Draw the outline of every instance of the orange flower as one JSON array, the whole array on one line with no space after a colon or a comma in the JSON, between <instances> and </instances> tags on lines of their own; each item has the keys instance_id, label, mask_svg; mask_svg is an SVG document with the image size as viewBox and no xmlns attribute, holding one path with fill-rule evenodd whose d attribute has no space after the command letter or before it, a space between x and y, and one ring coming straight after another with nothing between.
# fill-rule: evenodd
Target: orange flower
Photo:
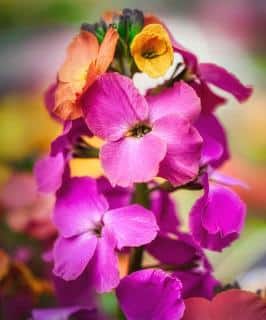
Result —
<instances>
[{"instance_id":1,"label":"orange flower","mask_svg":"<svg viewBox=\"0 0 266 320\"><path fill-rule=\"evenodd\" d=\"M55 102L54 113L64 120L70 119L72 120L81 116L82 112L80 104L80 98L85 91L91 86L98 76L106 72L113 59L115 52L117 42L119 37L117 32L113 27L109 28L101 45L100 46L97 39L94 34L86 31L81 31L79 35L75 37L69 46L67 52L67 56L64 63L60 69L58 75L58 85L55 94Z\"/></svg>"}]
</instances>

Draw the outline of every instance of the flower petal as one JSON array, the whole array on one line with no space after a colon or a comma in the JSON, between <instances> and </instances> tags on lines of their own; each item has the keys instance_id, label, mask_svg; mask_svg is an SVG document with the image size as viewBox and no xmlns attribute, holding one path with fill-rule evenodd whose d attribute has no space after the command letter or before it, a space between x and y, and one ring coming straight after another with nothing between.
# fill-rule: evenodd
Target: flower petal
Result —
<instances>
[{"instance_id":1,"label":"flower petal","mask_svg":"<svg viewBox=\"0 0 266 320\"><path fill-rule=\"evenodd\" d=\"M170 196L168 192L161 190L157 190L159 191L153 191L151 195L151 210L155 215L158 224L160 229L160 233L166 233L170 232L174 233L178 230L177 229L180 224L178 217L178 214L176 208L175 202Z\"/></svg>"},{"instance_id":2,"label":"flower petal","mask_svg":"<svg viewBox=\"0 0 266 320\"><path fill-rule=\"evenodd\" d=\"M186 119L192 122L196 120L200 113L201 109L200 100L194 90L187 84L181 81L175 84L174 87L166 89L161 93L156 95L148 96L147 99L150 109L150 118L152 122L153 122L160 118L168 115L175 114L182 118Z\"/></svg>"},{"instance_id":3,"label":"flower petal","mask_svg":"<svg viewBox=\"0 0 266 320\"><path fill-rule=\"evenodd\" d=\"M92 61L96 59L99 50L99 46L98 41L94 34L86 31L81 31L72 41L69 46L67 50L67 55L64 63L60 69L58 74L59 78L59 81L65 82L74 82L78 81L79 77L79 72L87 69Z\"/></svg>"},{"instance_id":4,"label":"flower petal","mask_svg":"<svg viewBox=\"0 0 266 320\"><path fill-rule=\"evenodd\" d=\"M198 82L194 81L192 81L191 83L190 81L190 86L194 89L199 97L200 97L202 109L202 113L208 114L214 112L217 107L225 104L227 100L225 98L218 95L211 90L207 84L203 81Z\"/></svg>"},{"instance_id":5,"label":"flower petal","mask_svg":"<svg viewBox=\"0 0 266 320\"><path fill-rule=\"evenodd\" d=\"M224 162L228 160L230 156L229 148L226 134L224 129L218 119L212 114L201 114L195 125L203 139L202 157L201 161L203 165L210 164L214 168L221 166Z\"/></svg>"},{"instance_id":6,"label":"flower petal","mask_svg":"<svg viewBox=\"0 0 266 320\"><path fill-rule=\"evenodd\" d=\"M57 193L57 197L54 212L54 222L62 236L69 237L94 230L96 224L101 221L101 217L108 208L108 204L104 197L98 193L96 181L87 177L80 178L70 178Z\"/></svg>"},{"instance_id":7,"label":"flower petal","mask_svg":"<svg viewBox=\"0 0 266 320\"><path fill-rule=\"evenodd\" d=\"M91 272L92 279L92 283L98 293L101 293L110 291L118 285L120 279L119 275L118 260L117 254L115 250L116 245L116 241L113 236L104 226L102 234L98 241L97 247L93 258L90 263L88 267Z\"/></svg>"},{"instance_id":8,"label":"flower petal","mask_svg":"<svg viewBox=\"0 0 266 320\"><path fill-rule=\"evenodd\" d=\"M176 116L166 116L154 122L153 130L154 134L158 135L160 138L165 140L167 144L167 153L160 165L159 176L169 180L172 184L176 186L184 184L192 180L198 174L201 151L202 139L197 130L191 126L189 122Z\"/></svg>"},{"instance_id":9,"label":"flower petal","mask_svg":"<svg viewBox=\"0 0 266 320\"><path fill-rule=\"evenodd\" d=\"M205 193L201 198L197 200L190 213L190 228L195 239L199 242L202 247L217 251L220 251L227 246L231 244L231 242L238 238L244 224L246 209L244 204L238 196L231 190L224 187L216 186L208 186L207 178L205 178Z\"/></svg>"},{"instance_id":10,"label":"flower petal","mask_svg":"<svg viewBox=\"0 0 266 320\"><path fill-rule=\"evenodd\" d=\"M118 32L114 28L110 27L106 33L102 43L97 57L96 64L97 71L99 75L105 73L112 61L114 57L115 52L117 43L119 36Z\"/></svg>"},{"instance_id":11,"label":"flower petal","mask_svg":"<svg viewBox=\"0 0 266 320\"><path fill-rule=\"evenodd\" d=\"M70 317L75 315L80 311L84 311L87 316L90 316L91 313L94 314L94 311L80 306L72 306L68 307L61 308L39 309L34 309L32 312L32 320L66 320L70 319ZM95 319L90 317L88 318L85 319Z\"/></svg>"},{"instance_id":12,"label":"flower petal","mask_svg":"<svg viewBox=\"0 0 266 320\"><path fill-rule=\"evenodd\" d=\"M159 164L166 154L166 145L160 138L150 133L141 138L129 137L122 139L116 142L109 142L103 146L100 152L100 159L106 175L113 186L117 185L125 187L131 186L133 183L142 182L148 182L157 175L159 168Z\"/></svg>"},{"instance_id":13,"label":"flower petal","mask_svg":"<svg viewBox=\"0 0 266 320\"><path fill-rule=\"evenodd\" d=\"M232 94L239 102L243 102L249 98L252 93L252 87L243 85L233 74L229 72L224 68L212 63L200 63L199 66L200 76L203 80L216 86Z\"/></svg>"},{"instance_id":14,"label":"flower petal","mask_svg":"<svg viewBox=\"0 0 266 320\"><path fill-rule=\"evenodd\" d=\"M148 116L148 106L144 97L140 95L140 94L134 86L132 80L117 73L106 73L99 78L86 93L82 101L86 121L89 127L94 134L101 138L113 141L120 139L135 124L140 121L146 120Z\"/></svg>"},{"instance_id":15,"label":"flower petal","mask_svg":"<svg viewBox=\"0 0 266 320\"><path fill-rule=\"evenodd\" d=\"M181 320L184 310L184 304L181 297L181 290L182 286L180 281L176 278L172 277L166 273L160 270L147 269L132 273L121 280L116 292L121 308L128 320L138 320L142 319L157 320Z\"/></svg>"},{"instance_id":16,"label":"flower petal","mask_svg":"<svg viewBox=\"0 0 266 320\"><path fill-rule=\"evenodd\" d=\"M73 280L77 279L82 273L85 269L92 257L95 251L97 244L97 240L96 236L91 236L88 232L81 235L70 238L66 238L60 237L56 240L54 247L54 266L53 273L57 276L62 278L66 281Z\"/></svg>"},{"instance_id":17,"label":"flower petal","mask_svg":"<svg viewBox=\"0 0 266 320\"><path fill-rule=\"evenodd\" d=\"M65 167L65 162L63 154L61 152L54 156L46 156L42 158L37 161L34 167L34 174L36 178L39 192L52 193L56 191L60 187L62 183L62 179Z\"/></svg>"},{"instance_id":18,"label":"flower petal","mask_svg":"<svg viewBox=\"0 0 266 320\"><path fill-rule=\"evenodd\" d=\"M149 210L146 209L139 205L130 205L130 206L112 210L106 212L103 219L105 224L110 231L114 236L117 242L117 247L119 250L125 247L131 247L140 246L148 243L152 241L156 236L159 228L158 228L154 214Z\"/></svg>"},{"instance_id":19,"label":"flower petal","mask_svg":"<svg viewBox=\"0 0 266 320\"><path fill-rule=\"evenodd\" d=\"M183 237L181 236L176 238L172 238L165 235L158 235L156 239L146 246L148 252L158 260L164 264L179 267L183 265L188 263L192 263L200 259L202 254L201 250L197 244L194 241L188 237Z\"/></svg>"}]
</instances>

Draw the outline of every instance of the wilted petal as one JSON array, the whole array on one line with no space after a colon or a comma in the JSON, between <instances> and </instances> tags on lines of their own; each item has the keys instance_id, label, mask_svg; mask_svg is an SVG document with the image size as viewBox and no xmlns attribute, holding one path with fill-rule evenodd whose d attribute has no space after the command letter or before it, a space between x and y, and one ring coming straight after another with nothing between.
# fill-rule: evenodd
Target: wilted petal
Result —
<instances>
[{"instance_id":1,"label":"wilted petal","mask_svg":"<svg viewBox=\"0 0 266 320\"><path fill-rule=\"evenodd\" d=\"M140 138L128 137L115 142L109 142L103 146L100 152L100 159L106 175L110 181L112 185L119 185L125 187L131 186L134 182L148 182L158 174L159 166L160 161L163 159L166 153L166 145L163 140L151 133L150 133Z\"/></svg>"},{"instance_id":2,"label":"wilted petal","mask_svg":"<svg viewBox=\"0 0 266 320\"><path fill-rule=\"evenodd\" d=\"M150 118L153 123L156 120L165 116L173 115L177 115L180 117L192 122L196 120L199 115L201 110L200 99L192 88L187 84L181 81L177 83L171 88L166 89L159 94L146 97L150 108Z\"/></svg>"},{"instance_id":3,"label":"wilted petal","mask_svg":"<svg viewBox=\"0 0 266 320\"><path fill-rule=\"evenodd\" d=\"M106 73L99 78L92 86L85 95L83 101L83 106L86 122L93 133L99 137L111 141L117 140L127 133L128 130L139 121L147 120L148 114L148 106L145 99L134 86L132 80L117 73Z\"/></svg>"},{"instance_id":4,"label":"wilted petal","mask_svg":"<svg viewBox=\"0 0 266 320\"><path fill-rule=\"evenodd\" d=\"M77 279L82 273L85 269L92 257L95 251L97 244L97 240L96 236L91 235L87 232L75 237L67 238L59 237L56 241L54 247L54 267L53 271L55 275L62 278L66 281L73 280Z\"/></svg>"},{"instance_id":5,"label":"wilted petal","mask_svg":"<svg viewBox=\"0 0 266 320\"><path fill-rule=\"evenodd\" d=\"M200 77L205 81L214 85L232 94L239 102L243 102L249 98L252 93L252 89L250 86L246 86L241 83L238 78L224 68L214 64L208 63L200 63L199 66Z\"/></svg>"},{"instance_id":6,"label":"wilted petal","mask_svg":"<svg viewBox=\"0 0 266 320\"><path fill-rule=\"evenodd\" d=\"M116 291L121 308L128 320L138 320L142 319L157 320L181 320L184 310L184 304L181 297L181 290L182 286L180 281L176 278L170 276L166 273L160 270L146 269L148 270L142 270L131 274L122 279Z\"/></svg>"},{"instance_id":7,"label":"wilted petal","mask_svg":"<svg viewBox=\"0 0 266 320\"><path fill-rule=\"evenodd\" d=\"M80 234L84 232L92 232L95 227L101 221L101 217L108 208L108 204L104 197L98 193L96 181L87 177L80 178L70 178L57 193L57 197L54 210L54 222L62 236L69 237Z\"/></svg>"},{"instance_id":8,"label":"wilted petal","mask_svg":"<svg viewBox=\"0 0 266 320\"><path fill-rule=\"evenodd\" d=\"M132 205L130 206L121 208L108 211L104 216L104 224L110 231L114 236L117 241L117 248L121 249L125 247L141 246L150 242L157 236L158 228L154 214L149 210L146 209L139 205Z\"/></svg>"}]
</instances>

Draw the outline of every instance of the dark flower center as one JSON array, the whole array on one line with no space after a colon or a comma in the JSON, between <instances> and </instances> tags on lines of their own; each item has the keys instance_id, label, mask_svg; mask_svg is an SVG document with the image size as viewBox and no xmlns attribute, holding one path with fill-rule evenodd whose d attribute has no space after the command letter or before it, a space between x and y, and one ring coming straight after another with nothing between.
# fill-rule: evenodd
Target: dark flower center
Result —
<instances>
[{"instance_id":1,"label":"dark flower center","mask_svg":"<svg viewBox=\"0 0 266 320\"><path fill-rule=\"evenodd\" d=\"M159 56L160 55L153 50L148 50L142 53L142 57L144 57L146 59L153 59Z\"/></svg>"},{"instance_id":2,"label":"dark flower center","mask_svg":"<svg viewBox=\"0 0 266 320\"><path fill-rule=\"evenodd\" d=\"M140 138L152 131L152 130L151 126L145 123L139 123L136 125L128 131L127 136L131 136L133 137Z\"/></svg>"},{"instance_id":3,"label":"dark flower center","mask_svg":"<svg viewBox=\"0 0 266 320\"><path fill-rule=\"evenodd\" d=\"M96 225L95 226L93 230L93 234L98 238L100 238L102 234L103 223L100 222Z\"/></svg>"}]
</instances>

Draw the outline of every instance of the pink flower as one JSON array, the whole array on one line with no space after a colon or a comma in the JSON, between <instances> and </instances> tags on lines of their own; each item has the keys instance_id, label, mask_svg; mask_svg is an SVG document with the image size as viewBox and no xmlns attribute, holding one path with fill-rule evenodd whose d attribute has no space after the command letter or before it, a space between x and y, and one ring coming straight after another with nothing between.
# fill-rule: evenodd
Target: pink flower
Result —
<instances>
[{"instance_id":1,"label":"pink flower","mask_svg":"<svg viewBox=\"0 0 266 320\"><path fill-rule=\"evenodd\" d=\"M59 237L56 242L54 248L54 274L60 277L67 281L76 279L80 276L87 266L92 278L92 285L99 292L109 291L118 285L119 281L119 277L117 251L125 247L131 247L140 246L148 243L156 237L158 229L155 217L152 212L138 205L132 205L116 209L110 209L107 201L104 196L98 193L96 181L89 178L84 177L82 178L71 178L57 193L57 198L54 211L54 222L59 231Z\"/></svg>"},{"instance_id":2,"label":"pink flower","mask_svg":"<svg viewBox=\"0 0 266 320\"><path fill-rule=\"evenodd\" d=\"M97 136L105 140L105 144L100 151L100 159L106 174L112 185L129 186L136 182L147 182L157 175L167 179L174 185L181 185L193 179L198 173L202 140L199 134L192 124L197 118L200 112L200 101L194 91L186 83L181 82L157 95L144 98L137 90L130 79L115 73L109 73L100 77L86 94L83 103L85 118L90 130Z\"/></svg>"}]
</instances>

